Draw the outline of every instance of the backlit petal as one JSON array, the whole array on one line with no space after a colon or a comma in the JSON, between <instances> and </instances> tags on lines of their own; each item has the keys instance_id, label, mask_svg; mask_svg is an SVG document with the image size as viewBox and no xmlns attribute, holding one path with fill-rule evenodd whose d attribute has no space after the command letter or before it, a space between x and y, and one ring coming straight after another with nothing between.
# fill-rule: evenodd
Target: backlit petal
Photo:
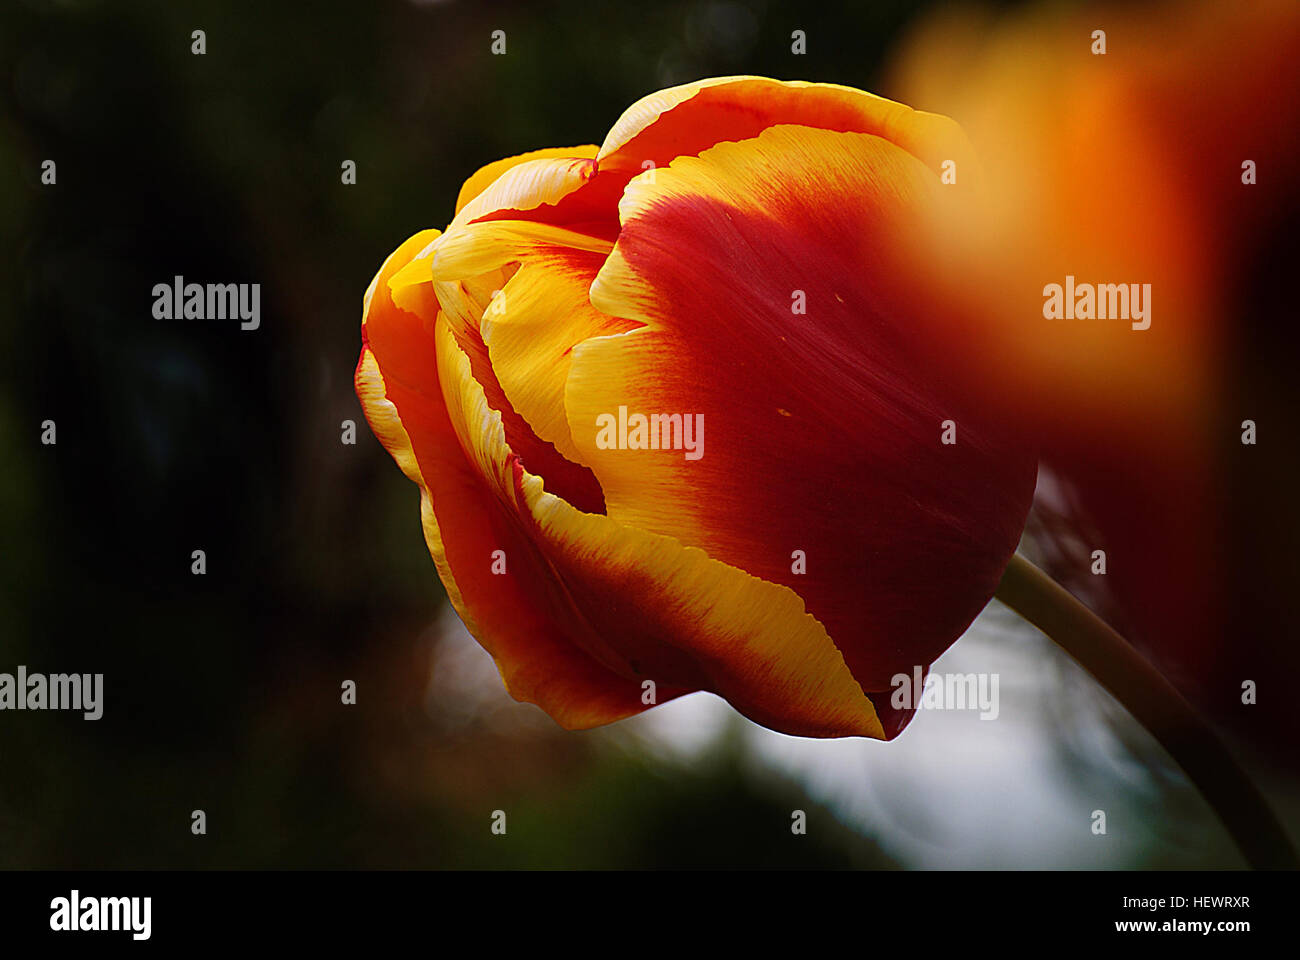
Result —
<instances>
[{"instance_id":1,"label":"backlit petal","mask_svg":"<svg viewBox=\"0 0 1300 960\"><path fill-rule=\"evenodd\" d=\"M574 147L562 148L546 148L491 162L478 170L464 183L459 193L456 205L456 214L460 213L464 207L484 192L508 171L515 167L535 160L566 159L593 159L599 149L594 144Z\"/></svg>"}]
</instances>

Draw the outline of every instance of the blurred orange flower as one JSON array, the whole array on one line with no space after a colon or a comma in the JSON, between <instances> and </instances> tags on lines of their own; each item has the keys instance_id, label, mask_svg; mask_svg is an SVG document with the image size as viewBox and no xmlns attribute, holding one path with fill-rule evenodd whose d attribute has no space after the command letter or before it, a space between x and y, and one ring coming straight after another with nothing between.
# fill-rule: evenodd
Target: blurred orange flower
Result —
<instances>
[{"instance_id":1,"label":"blurred orange flower","mask_svg":"<svg viewBox=\"0 0 1300 960\"><path fill-rule=\"evenodd\" d=\"M1252 264L1276 247L1283 211L1297 209L1295 126L1300 113L1300 6L1290 0L1258 0L1240 5L1211 2L1077 8L1040 7L999 14L950 9L926 20L896 57L892 90L959 120L980 160L963 171L916 239L906 273L922 279L928 307L916 315L948 376L997 405L999 420L1019 425L1074 494L1076 534L1109 554L1105 578L1090 576L1088 558L1053 571L1075 589L1103 585L1113 606L1108 615L1200 704L1240 719L1240 681L1296 657L1277 637L1230 629L1227 610L1240 620L1260 599L1230 596L1228 482L1252 449L1241 444L1242 421L1260 413L1235 403L1229 378L1247 329L1276 321L1253 313ZM1116 317L1047 317L1047 286L1080 283L1149 285L1144 329ZM1250 557L1250 590L1264 590L1272 557ZM1271 708L1295 731L1295 715L1280 699Z\"/></svg>"}]
</instances>

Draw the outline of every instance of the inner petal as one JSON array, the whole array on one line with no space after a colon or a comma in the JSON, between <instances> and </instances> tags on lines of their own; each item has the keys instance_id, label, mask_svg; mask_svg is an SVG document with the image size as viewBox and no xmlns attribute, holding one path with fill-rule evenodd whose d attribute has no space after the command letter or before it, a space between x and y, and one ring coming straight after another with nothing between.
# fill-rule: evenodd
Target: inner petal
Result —
<instances>
[{"instance_id":1,"label":"inner petal","mask_svg":"<svg viewBox=\"0 0 1300 960\"><path fill-rule=\"evenodd\" d=\"M500 413L510 446L531 471L543 478L547 489L583 512L603 514L605 510L603 492L593 473L585 466L567 459L552 443L540 438L509 401L494 371L479 328L483 313L519 268L516 262L503 263L479 274L461 279L435 281L431 266L438 247L436 241L389 281L394 302L400 304L431 288L457 342L470 360L473 376L482 386L490 406Z\"/></svg>"}]
</instances>

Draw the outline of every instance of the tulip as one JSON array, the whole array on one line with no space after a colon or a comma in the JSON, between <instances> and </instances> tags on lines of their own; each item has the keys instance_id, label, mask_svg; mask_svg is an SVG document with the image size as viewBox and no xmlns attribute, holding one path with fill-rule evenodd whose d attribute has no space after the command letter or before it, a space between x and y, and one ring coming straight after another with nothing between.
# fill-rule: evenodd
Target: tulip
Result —
<instances>
[{"instance_id":1,"label":"tulip","mask_svg":"<svg viewBox=\"0 0 1300 960\"><path fill-rule=\"evenodd\" d=\"M356 389L374 433L420 490L424 535L452 605L496 662L511 696L536 704L567 729L607 724L691 691L711 691L760 724L794 736L894 738L913 714L889 702L894 677L928 665L961 634L992 596L1020 537L1034 489L1036 458L989 416L975 392L954 390L930 359L895 252L942 198L944 163L965 157L965 141L953 122L848 87L734 76L653 93L627 109L599 146L541 150L488 165L466 181L447 230L416 233L386 260L365 295ZM694 456L681 435L693 427Z\"/></svg>"}]
</instances>

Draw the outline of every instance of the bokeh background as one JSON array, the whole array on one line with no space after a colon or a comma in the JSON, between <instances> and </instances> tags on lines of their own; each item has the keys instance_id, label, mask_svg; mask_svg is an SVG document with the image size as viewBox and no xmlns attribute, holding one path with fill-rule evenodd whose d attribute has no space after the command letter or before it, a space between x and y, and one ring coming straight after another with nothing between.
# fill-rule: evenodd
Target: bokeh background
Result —
<instances>
[{"instance_id":1,"label":"bokeh background","mask_svg":"<svg viewBox=\"0 0 1300 960\"><path fill-rule=\"evenodd\" d=\"M420 534L417 494L368 431L352 390L362 292L387 253L415 231L449 221L460 182L485 162L538 147L596 142L630 103L661 86L733 72L845 83L904 99L898 53L948 8L926 3L679 2L624 4L409 2L262 4L12 0L0 12L0 218L5 281L0 292L0 671L103 672L107 696L101 721L55 712L0 713L0 868L169 867L628 868L651 867L1236 867L1242 864L1213 814L1154 742L1065 655L994 602L935 669L1001 675L1001 717L924 710L896 743L808 741L765 732L703 693L610 728L571 734L506 694L489 659L451 613ZM1275 705L1257 721L1215 716L1294 833L1300 820L1294 717L1282 707L1294 676L1296 631L1285 610L1295 568L1294 451L1275 451L1225 475L1241 513L1221 560L1245 603L1233 629L1264 640L1256 668ZM1295 219L1269 222L1244 313L1260 321L1221 362L1233 389L1294 437L1296 403L1280 316L1288 300L1280 271ZM179 274L198 282L260 282L262 328L245 334L234 321L154 320L152 286ZM1045 495L1025 547L1049 562L1062 542L1053 525L1069 503ZM1023 14L1023 5L985 7L979 30ZM507 837L488 832L492 810L508 812ZM190 575L191 550L207 551L207 575ZM791 835L793 809L808 811L808 835ZM1092 810L1107 810L1108 835L1090 833ZM42 420L57 422L57 446L40 445ZM57 185L39 183L43 159L57 161ZM507 55L489 54L494 29L507 31ZM207 812L207 836L190 834L193 809ZM356 445L339 442L343 419L358 423ZM357 682L357 705L340 704L342 681ZM207 54L190 54L193 29L206 31ZM807 32L807 54L791 53L792 30ZM356 161L356 185L340 183L342 161Z\"/></svg>"}]
</instances>

